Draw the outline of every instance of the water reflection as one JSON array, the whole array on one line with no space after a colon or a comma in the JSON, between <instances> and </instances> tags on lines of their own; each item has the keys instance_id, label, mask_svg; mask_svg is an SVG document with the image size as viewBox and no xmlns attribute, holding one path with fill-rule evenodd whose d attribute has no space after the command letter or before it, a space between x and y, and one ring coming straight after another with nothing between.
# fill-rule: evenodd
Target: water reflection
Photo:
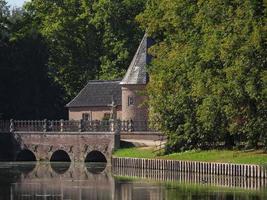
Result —
<instances>
[{"instance_id":1,"label":"water reflection","mask_svg":"<svg viewBox=\"0 0 267 200\"><path fill-rule=\"evenodd\" d=\"M131 177L146 179L156 180L170 182L176 182L188 184L198 184L202 185L215 186L232 188L252 190L260 190L267 187L267 180L263 178L253 178L233 176L211 175L200 173L190 173L174 171L162 170L163 171L157 170L147 170L139 169L123 168L115 167L112 171L114 175L120 176Z\"/></svg>"},{"instance_id":2,"label":"water reflection","mask_svg":"<svg viewBox=\"0 0 267 200\"><path fill-rule=\"evenodd\" d=\"M26 175L30 173L34 170L36 166L36 162L17 162L16 165L16 169L23 174Z\"/></svg>"},{"instance_id":3,"label":"water reflection","mask_svg":"<svg viewBox=\"0 0 267 200\"><path fill-rule=\"evenodd\" d=\"M71 163L69 162L51 162L51 167L53 170L55 172L59 174L63 174L68 171L68 170L70 167Z\"/></svg>"},{"instance_id":4,"label":"water reflection","mask_svg":"<svg viewBox=\"0 0 267 200\"><path fill-rule=\"evenodd\" d=\"M0 199L4 199L17 200L22 199L26 200L33 199L49 199L54 200L59 199L84 200L82 199L100 200L177 200L233 200L263 200L267 199L266 184L265 179L260 185L259 180L250 182L250 180L242 179L228 187L242 186L241 182L246 182L246 184L257 185L257 187L245 187L247 190L235 190L227 188L217 187L210 187L218 183L227 185L227 181L223 182L221 178L212 178L202 175L197 176L180 174L177 172L166 172L123 169L114 168L111 174L111 169L101 164L68 163L68 167L65 163L37 163L33 168L33 163L0 163ZM211 180L220 180L216 182ZM226 178L225 180L231 180Z\"/></svg>"},{"instance_id":5,"label":"water reflection","mask_svg":"<svg viewBox=\"0 0 267 200\"><path fill-rule=\"evenodd\" d=\"M89 163L85 163L85 165L88 171L94 174L98 174L104 172L105 168L106 170L107 163L103 162L94 163L92 162L87 162Z\"/></svg>"}]
</instances>

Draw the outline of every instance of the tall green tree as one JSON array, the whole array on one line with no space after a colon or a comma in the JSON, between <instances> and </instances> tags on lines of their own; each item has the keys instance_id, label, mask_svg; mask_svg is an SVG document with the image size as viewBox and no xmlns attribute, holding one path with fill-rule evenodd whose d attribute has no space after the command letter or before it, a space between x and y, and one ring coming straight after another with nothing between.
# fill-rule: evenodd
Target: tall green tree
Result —
<instances>
[{"instance_id":1,"label":"tall green tree","mask_svg":"<svg viewBox=\"0 0 267 200\"><path fill-rule=\"evenodd\" d=\"M49 48L49 64L51 75L55 80L57 82L64 87L69 96L74 96L84 85L87 80L96 78L98 69L98 59L99 55L98 48L99 40L94 26L90 24L90 18L87 1L83 0L68 0L52 1L34 0L27 4L26 7L27 11L32 14L34 21L39 24L39 30L46 40Z\"/></svg>"},{"instance_id":2,"label":"tall green tree","mask_svg":"<svg viewBox=\"0 0 267 200\"><path fill-rule=\"evenodd\" d=\"M245 144L249 147L256 147L259 141L264 141L267 146L266 135L267 102L266 85L267 80L266 63L267 54L266 41L267 37L266 22L266 8L263 1L247 0L237 0L233 1L223 0L197 0L189 1L179 0L175 1L167 0L150 0L146 9L138 18L144 29L157 40L157 44L150 50L155 58L151 66L151 82L148 90L151 120L155 121L155 125L168 135L168 150L182 150L198 148L212 148L222 143L229 146Z\"/></svg>"},{"instance_id":3,"label":"tall green tree","mask_svg":"<svg viewBox=\"0 0 267 200\"><path fill-rule=\"evenodd\" d=\"M64 92L53 80L49 75L47 66L48 60L48 50L44 39L38 31L37 27L33 23L27 12L26 14L23 9L10 10L7 6L6 9L6 13L4 22L5 31L0 41L1 48L0 49L0 112L2 116L7 119L13 118L16 119L42 119L46 118L51 119L58 119L66 117L64 110L65 101L64 100Z\"/></svg>"},{"instance_id":4,"label":"tall green tree","mask_svg":"<svg viewBox=\"0 0 267 200\"><path fill-rule=\"evenodd\" d=\"M92 8L91 12L92 16L91 23L96 27L99 37L101 41L100 50L100 70L99 74L101 79L115 79L122 78L125 73L128 66L144 33L139 27L135 19L138 14L144 10L145 6L146 0L96 0L92 2Z\"/></svg>"},{"instance_id":5,"label":"tall green tree","mask_svg":"<svg viewBox=\"0 0 267 200\"><path fill-rule=\"evenodd\" d=\"M85 85L88 80L95 79L110 79L121 78L128 66L131 58L138 43L142 36L142 32L138 27L135 21L135 17L144 9L144 5L145 0L89 0L68 0L52 1L34 0L27 4L26 9L32 14L32 18L39 26L39 30L46 39L49 49L49 65L52 75L57 82L64 87L70 97L73 97Z\"/></svg>"}]
</instances>

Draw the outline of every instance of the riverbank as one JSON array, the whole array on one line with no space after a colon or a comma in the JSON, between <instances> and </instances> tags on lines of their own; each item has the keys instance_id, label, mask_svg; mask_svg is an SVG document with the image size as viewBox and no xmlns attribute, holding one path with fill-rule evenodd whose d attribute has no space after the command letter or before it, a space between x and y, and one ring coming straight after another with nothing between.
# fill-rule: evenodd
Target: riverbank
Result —
<instances>
[{"instance_id":1,"label":"riverbank","mask_svg":"<svg viewBox=\"0 0 267 200\"><path fill-rule=\"evenodd\" d=\"M153 148L134 147L130 148L126 148L120 149L114 152L113 156L116 157L140 158L158 159L179 160L210 162L223 163L249 164L263 165L267 163L267 153L260 151L253 151L255 150L248 151L244 151L222 150L199 151L190 151L179 153L175 153L167 155L158 155L159 152L154 150Z\"/></svg>"}]
</instances>

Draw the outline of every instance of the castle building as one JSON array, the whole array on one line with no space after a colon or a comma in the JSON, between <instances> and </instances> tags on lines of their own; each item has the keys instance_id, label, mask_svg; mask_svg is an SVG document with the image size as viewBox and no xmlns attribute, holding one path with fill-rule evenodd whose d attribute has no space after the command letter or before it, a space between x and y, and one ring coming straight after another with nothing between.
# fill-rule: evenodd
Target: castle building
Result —
<instances>
[{"instance_id":1,"label":"castle building","mask_svg":"<svg viewBox=\"0 0 267 200\"><path fill-rule=\"evenodd\" d=\"M123 120L142 121L147 121L148 117L148 107L144 103L147 97L143 94L149 79L146 66L151 61L151 57L148 53L148 49L152 44L152 40L145 35L142 40L128 69L124 77L121 81L117 80L107 81L89 81L87 84L73 100L69 102L66 106L69 112L69 120L100 120L112 118L115 118Z\"/></svg>"}]
</instances>

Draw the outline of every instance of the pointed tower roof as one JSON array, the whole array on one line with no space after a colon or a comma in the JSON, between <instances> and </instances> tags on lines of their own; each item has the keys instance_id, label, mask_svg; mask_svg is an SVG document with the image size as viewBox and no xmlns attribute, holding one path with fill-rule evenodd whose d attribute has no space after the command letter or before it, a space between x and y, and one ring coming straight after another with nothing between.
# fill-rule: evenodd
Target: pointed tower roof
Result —
<instances>
[{"instance_id":1,"label":"pointed tower roof","mask_svg":"<svg viewBox=\"0 0 267 200\"><path fill-rule=\"evenodd\" d=\"M152 44L152 40L147 37L147 34L145 34L142 40L134 57L128 69L126 74L120 84L124 85L141 84L147 84L148 82L148 76L146 68L146 65L151 61L151 57L152 56L148 55L148 49Z\"/></svg>"}]
</instances>

